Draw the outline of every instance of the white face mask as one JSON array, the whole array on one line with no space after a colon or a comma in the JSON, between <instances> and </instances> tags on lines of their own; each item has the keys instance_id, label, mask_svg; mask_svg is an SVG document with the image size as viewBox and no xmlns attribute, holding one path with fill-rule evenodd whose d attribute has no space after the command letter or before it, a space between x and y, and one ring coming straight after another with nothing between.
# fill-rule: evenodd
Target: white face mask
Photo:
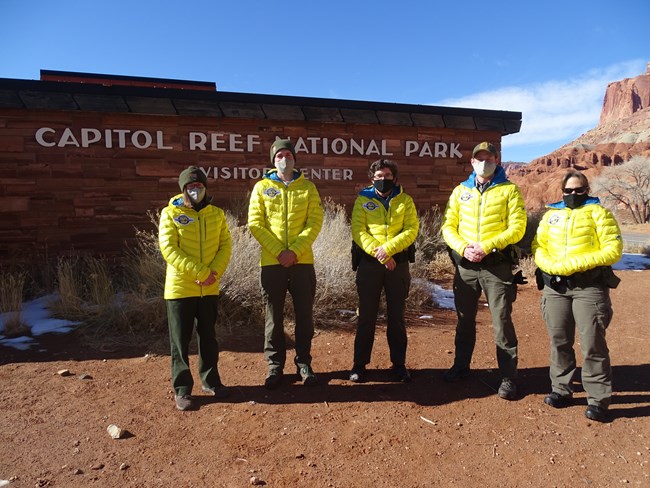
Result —
<instances>
[{"instance_id":1,"label":"white face mask","mask_svg":"<svg viewBox=\"0 0 650 488\"><path fill-rule=\"evenodd\" d=\"M198 203L202 201L205 195L205 188L201 187L196 187L188 189L187 188L187 193L189 197L193 203Z\"/></svg>"},{"instance_id":2,"label":"white face mask","mask_svg":"<svg viewBox=\"0 0 650 488\"><path fill-rule=\"evenodd\" d=\"M496 162L490 161L484 161L486 160L481 161L475 160L473 167L475 172L478 177L486 178L494 174L497 165Z\"/></svg>"},{"instance_id":3,"label":"white face mask","mask_svg":"<svg viewBox=\"0 0 650 488\"><path fill-rule=\"evenodd\" d=\"M292 174L294 167L294 161L290 160L285 157L285 158L280 159L279 161L275 161L275 166L279 172L285 175L290 174L288 175Z\"/></svg>"}]
</instances>

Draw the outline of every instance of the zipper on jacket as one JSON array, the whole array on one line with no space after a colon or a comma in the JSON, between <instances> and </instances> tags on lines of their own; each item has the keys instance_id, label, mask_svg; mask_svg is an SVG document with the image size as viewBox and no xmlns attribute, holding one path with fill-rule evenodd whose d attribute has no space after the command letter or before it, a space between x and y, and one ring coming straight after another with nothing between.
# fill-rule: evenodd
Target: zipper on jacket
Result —
<instances>
[{"instance_id":1,"label":"zipper on jacket","mask_svg":"<svg viewBox=\"0 0 650 488\"><path fill-rule=\"evenodd\" d=\"M573 211L569 210L569 214L565 222L565 226L564 233L565 231L564 239L565 241L563 257L565 258L567 257L568 249L569 224L572 217L572 212Z\"/></svg>"},{"instance_id":2,"label":"zipper on jacket","mask_svg":"<svg viewBox=\"0 0 650 488\"><path fill-rule=\"evenodd\" d=\"M289 227L288 218L288 187L291 183L290 181L288 185L283 183L285 187L285 191L283 192L284 202L284 212L285 232L285 249L289 250L289 234L288 225Z\"/></svg>"},{"instance_id":3,"label":"zipper on jacket","mask_svg":"<svg viewBox=\"0 0 650 488\"><path fill-rule=\"evenodd\" d=\"M199 225L199 258L201 263L203 263L202 255L203 253L203 247L204 237L203 226L204 224L199 212L197 212L197 218ZM200 289L201 297L203 297L203 286L200 285Z\"/></svg>"},{"instance_id":4,"label":"zipper on jacket","mask_svg":"<svg viewBox=\"0 0 650 488\"><path fill-rule=\"evenodd\" d=\"M483 198L484 194L479 191L479 197L480 195L478 208L477 223L477 229L476 242L480 242L480 233L482 216L481 215L481 210L483 202Z\"/></svg>"},{"instance_id":5,"label":"zipper on jacket","mask_svg":"<svg viewBox=\"0 0 650 488\"><path fill-rule=\"evenodd\" d=\"M385 235L386 239L384 245L389 239L389 227L391 208L392 198L388 203L388 209L384 209L385 221L384 225L385 227Z\"/></svg>"}]
</instances>

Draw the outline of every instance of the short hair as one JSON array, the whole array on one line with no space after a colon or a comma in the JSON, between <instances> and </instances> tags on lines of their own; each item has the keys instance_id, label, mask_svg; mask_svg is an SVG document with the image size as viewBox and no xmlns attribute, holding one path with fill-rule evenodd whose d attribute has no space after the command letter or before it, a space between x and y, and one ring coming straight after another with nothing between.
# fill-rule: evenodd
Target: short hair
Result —
<instances>
[{"instance_id":1,"label":"short hair","mask_svg":"<svg viewBox=\"0 0 650 488\"><path fill-rule=\"evenodd\" d=\"M561 184L562 189L566 187L566 183L567 183L569 179L574 177L579 179L581 186L589 188L589 183L587 178L582 172L572 169L567 171L563 177L562 182L562 186Z\"/></svg>"},{"instance_id":2,"label":"short hair","mask_svg":"<svg viewBox=\"0 0 650 488\"><path fill-rule=\"evenodd\" d=\"M398 174L398 170L397 163L389 160L382 159L375 161L369 166L369 170L368 174L370 179L374 178L374 173L379 170L386 168L390 169L393 176L393 179L397 179Z\"/></svg>"}]
</instances>

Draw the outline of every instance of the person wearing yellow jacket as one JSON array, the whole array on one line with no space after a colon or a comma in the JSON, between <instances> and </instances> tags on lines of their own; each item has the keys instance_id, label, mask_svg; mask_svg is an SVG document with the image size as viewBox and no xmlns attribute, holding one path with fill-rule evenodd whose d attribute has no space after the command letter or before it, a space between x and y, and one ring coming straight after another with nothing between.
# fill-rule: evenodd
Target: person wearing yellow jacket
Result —
<instances>
[{"instance_id":1,"label":"person wearing yellow jacket","mask_svg":"<svg viewBox=\"0 0 650 488\"><path fill-rule=\"evenodd\" d=\"M354 346L353 367L348 378L354 382L363 382L366 376L366 366L370 362L382 289L385 293L387 308L387 336L393 373L397 381L408 382L412 379L406 365L407 337L404 318L405 304L410 289L409 249L416 239L419 228L419 221L413 199L397 184L398 167L395 162L387 160L377 160L370 165L368 174L372 185L359 192L352 213L353 262L357 269L356 282L359 299L358 320Z\"/></svg>"},{"instance_id":2,"label":"person wearing yellow jacket","mask_svg":"<svg viewBox=\"0 0 650 488\"><path fill-rule=\"evenodd\" d=\"M194 327L196 322L197 341L199 357L199 372L203 392L218 398L225 398L229 392L222 384L217 366L219 351L215 330L218 310L219 282L231 258L231 235L222 209L210 204L211 198L207 194L207 177L199 167L191 166L180 172L179 183L182 193L171 198L167 207L162 210L159 225L159 244L162 255L167 264L164 295L166 301L171 352L172 378L176 407L180 410L191 410L196 406L192 397L193 381L189 366L188 350Z\"/></svg>"},{"instance_id":3,"label":"person wearing yellow jacket","mask_svg":"<svg viewBox=\"0 0 650 488\"><path fill-rule=\"evenodd\" d=\"M311 342L314 334L313 311L316 283L312 246L322 228L323 214L320 197L315 185L306 179L299 170L294 169L296 156L293 144L288 139L277 139L270 148L270 162L276 168L266 172L263 178L255 184L250 199L248 215L248 225L252 234L261 246L261 286L265 309L265 336L264 351L269 370L264 384L267 389L275 389L281 384L286 358L286 344L284 330L284 307L287 291L291 294L295 313L295 363L298 374L304 385L311 386L317 384L317 378L311 366Z\"/></svg>"},{"instance_id":4,"label":"person wearing yellow jacket","mask_svg":"<svg viewBox=\"0 0 650 488\"><path fill-rule=\"evenodd\" d=\"M508 180L499 162L499 155L494 145L488 142L482 142L473 149L471 161L473 171L468 179L453 190L445 210L441 230L455 265L454 290L454 300L458 318L455 339L455 357L453 366L444 374L443 379L449 382L461 380L470 374L470 365L476 339L476 318L480 294L484 292L491 312L497 360L502 379L498 391L499 397L510 400L517 398L517 387L518 341L511 317L512 305L516 298L516 282L512 272L514 260L512 247L524 236L527 218L521 193L517 186Z\"/></svg>"},{"instance_id":5,"label":"person wearing yellow jacket","mask_svg":"<svg viewBox=\"0 0 650 488\"><path fill-rule=\"evenodd\" d=\"M609 291L618 285L618 279L610 267L622 257L622 241L619 227L612 213L600 205L599 198L588 196L589 186L586 176L579 171L571 170L564 175L562 182L563 200L547 206L548 210L540 222L532 247L534 258L537 265L538 288L543 289L542 311L550 339L550 375L552 391L543 401L555 409L572 405L572 380L576 370L576 359L574 349L575 331L578 330L583 361L582 370L582 384L587 394L587 408L584 415L589 419L602 422L607 420L612 391L612 373L610 357L605 336L613 314Z\"/></svg>"}]
</instances>

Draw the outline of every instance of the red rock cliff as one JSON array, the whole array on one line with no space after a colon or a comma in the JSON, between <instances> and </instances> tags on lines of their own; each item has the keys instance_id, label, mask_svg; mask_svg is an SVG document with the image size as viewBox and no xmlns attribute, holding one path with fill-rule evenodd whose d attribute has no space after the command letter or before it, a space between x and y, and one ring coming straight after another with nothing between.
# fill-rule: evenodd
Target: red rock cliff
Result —
<instances>
[{"instance_id":1,"label":"red rock cliff","mask_svg":"<svg viewBox=\"0 0 650 488\"><path fill-rule=\"evenodd\" d=\"M606 91L599 124L601 126L610 122L622 119L631 115L642 109L650 107L650 62L648 65L646 73L637 77L615 82L609 84Z\"/></svg>"}]
</instances>

